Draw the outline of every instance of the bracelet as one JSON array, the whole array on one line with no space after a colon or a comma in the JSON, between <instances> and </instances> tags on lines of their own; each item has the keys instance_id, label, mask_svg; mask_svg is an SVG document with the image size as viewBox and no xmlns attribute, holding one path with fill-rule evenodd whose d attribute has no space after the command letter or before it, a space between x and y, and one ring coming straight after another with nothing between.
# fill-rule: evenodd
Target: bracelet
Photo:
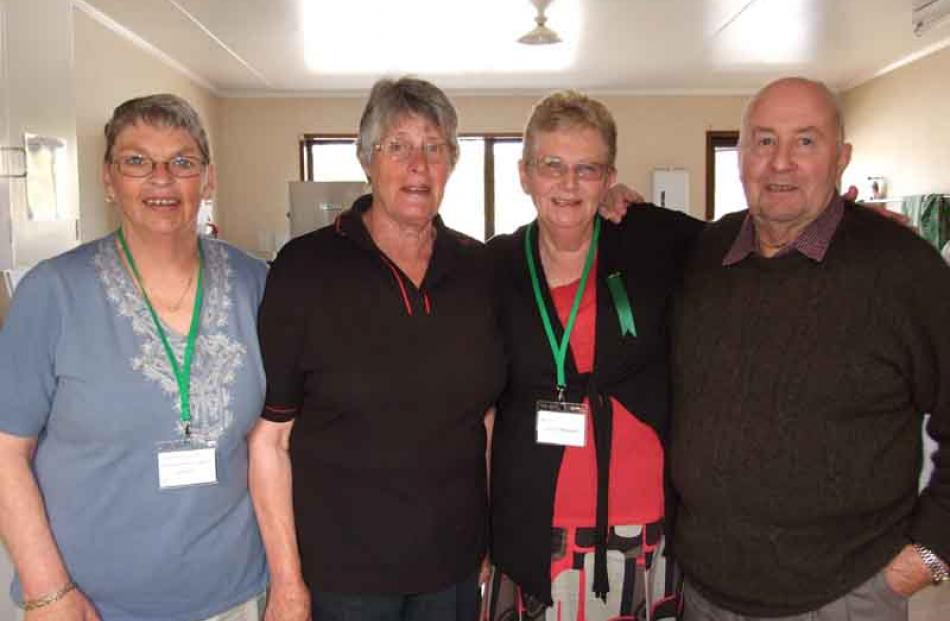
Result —
<instances>
[{"instance_id":1,"label":"bracelet","mask_svg":"<svg viewBox=\"0 0 950 621\"><path fill-rule=\"evenodd\" d=\"M21 606L23 610L28 611L38 609L49 605L61 599L70 592L77 588L75 584L70 580L61 588L53 592L31 600L25 600Z\"/></svg>"}]
</instances>

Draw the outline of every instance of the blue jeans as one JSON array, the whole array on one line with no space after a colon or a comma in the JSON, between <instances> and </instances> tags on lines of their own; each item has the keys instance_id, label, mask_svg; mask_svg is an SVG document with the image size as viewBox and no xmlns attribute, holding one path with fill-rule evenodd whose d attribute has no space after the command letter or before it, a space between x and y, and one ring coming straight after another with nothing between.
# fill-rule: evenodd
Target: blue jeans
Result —
<instances>
[{"instance_id":1,"label":"blue jeans","mask_svg":"<svg viewBox=\"0 0 950 621\"><path fill-rule=\"evenodd\" d=\"M439 591L405 594L348 594L332 593L316 590L312 591L312 610L314 621L477 621L479 609L479 593L476 573L462 581Z\"/></svg>"}]
</instances>

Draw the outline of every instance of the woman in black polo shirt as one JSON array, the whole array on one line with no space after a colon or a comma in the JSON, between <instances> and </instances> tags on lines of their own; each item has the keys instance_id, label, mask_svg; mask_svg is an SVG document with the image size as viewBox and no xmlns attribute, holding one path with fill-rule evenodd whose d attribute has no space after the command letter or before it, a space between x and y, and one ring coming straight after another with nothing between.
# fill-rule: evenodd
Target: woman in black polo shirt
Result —
<instances>
[{"instance_id":1,"label":"woman in black polo shirt","mask_svg":"<svg viewBox=\"0 0 950 621\"><path fill-rule=\"evenodd\" d=\"M479 243L445 227L436 213L458 154L456 113L444 93L429 82L407 78L375 84L360 123L358 155L373 188L330 226L289 242L280 252L270 272L259 318L259 332L268 385L263 419L251 436L250 486L271 569L268 612L281 620L385 619L395 621L471 621L477 614L477 571L486 543L485 433L482 418L502 387L504 368L486 249Z\"/></svg>"}]
</instances>

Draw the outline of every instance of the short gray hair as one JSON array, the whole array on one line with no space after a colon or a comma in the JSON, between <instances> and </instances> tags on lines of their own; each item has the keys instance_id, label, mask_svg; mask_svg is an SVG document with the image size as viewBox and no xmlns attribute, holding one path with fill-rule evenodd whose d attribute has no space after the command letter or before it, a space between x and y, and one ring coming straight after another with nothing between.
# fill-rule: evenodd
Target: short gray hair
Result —
<instances>
[{"instance_id":1,"label":"short gray hair","mask_svg":"<svg viewBox=\"0 0 950 621\"><path fill-rule=\"evenodd\" d=\"M112 152L118 135L126 128L139 122L155 126L183 129L195 140L204 163L211 163L211 154L207 134L198 114L192 106L184 99L175 95L165 93L145 96L128 100L116 107L104 130L106 141L104 159L107 163L112 161Z\"/></svg>"},{"instance_id":2,"label":"short gray hair","mask_svg":"<svg viewBox=\"0 0 950 621\"><path fill-rule=\"evenodd\" d=\"M792 83L809 86L819 91L827 101L832 110L833 116L833 123L837 130L837 145L842 145L845 141L845 127L842 101L840 97L822 82L799 76L794 76L779 79L769 83L758 91L747 103L743 109L741 119L739 144L742 145L747 137L748 127L748 117L755 106L766 92L776 86Z\"/></svg>"},{"instance_id":3,"label":"short gray hair","mask_svg":"<svg viewBox=\"0 0 950 621\"><path fill-rule=\"evenodd\" d=\"M357 155L364 168L369 168L376 145L382 137L398 119L410 115L420 116L432 123L443 133L450 148L452 167L457 162L459 150L457 132L458 120L455 108L443 91L428 81L406 76L397 80L381 79L374 84L360 121L357 145Z\"/></svg>"}]
</instances>

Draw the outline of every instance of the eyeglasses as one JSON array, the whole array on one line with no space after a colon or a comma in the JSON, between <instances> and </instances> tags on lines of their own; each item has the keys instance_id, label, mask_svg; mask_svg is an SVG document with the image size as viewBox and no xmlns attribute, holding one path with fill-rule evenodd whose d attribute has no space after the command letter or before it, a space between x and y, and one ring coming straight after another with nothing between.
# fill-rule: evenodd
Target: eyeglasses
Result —
<instances>
[{"instance_id":1,"label":"eyeglasses","mask_svg":"<svg viewBox=\"0 0 950 621\"><path fill-rule=\"evenodd\" d=\"M177 178L190 178L200 175L206 165L202 158L180 155L164 161L157 161L142 155L133 154L117 157L113 161L119 172L126 177L143 178L151 175L157 166L164 165L170 175Z\"/></svg>"},{"instance_id":2,"label":"eyeglasses","mask_svg":"<svg viewBox=\"0 0 950 621\"><path fill-rule=\"evenodd\" d=\"M608 165L599 163L581 162L571 165L556 156L545 156L534 159L532 163L539 176L551 179L561 179L572 171L578 179L586 181L602 181L610 168Z\"/></svg>"},{"instance_id":3,"label":"eyeglasses","mask_svg":"<svg viewBox=\"0 0 950 621\"><path fill-rule=\"evenodd\" d=\"M425 142L418 146L404 140L394 139L386 142L374 144L374 150L383 153L390 159L397 162L405 162L410 160L417 150L421 150L422 155L428 163L446 163L449 158L449 145L444 142Z\"/></svg>"}]
</instances>

